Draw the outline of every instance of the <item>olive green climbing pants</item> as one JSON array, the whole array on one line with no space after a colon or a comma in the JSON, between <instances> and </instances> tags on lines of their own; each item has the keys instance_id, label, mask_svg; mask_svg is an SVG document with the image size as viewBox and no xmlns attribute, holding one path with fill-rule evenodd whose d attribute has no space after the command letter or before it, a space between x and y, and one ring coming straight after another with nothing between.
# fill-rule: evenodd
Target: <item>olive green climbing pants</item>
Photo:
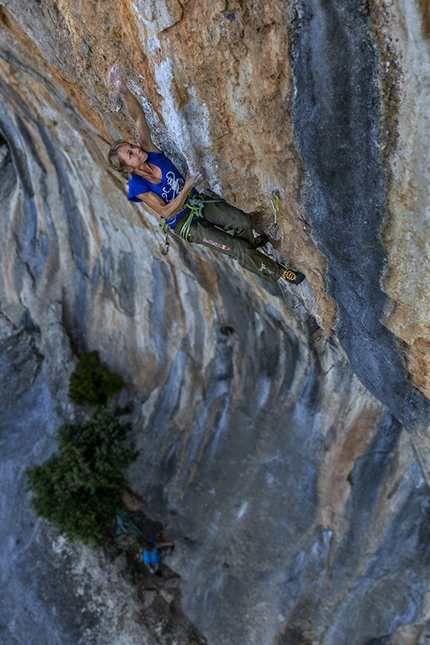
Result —
<instances>
[{"instance_id":1,"label":"olive green climbing pants","mask_svg":"<svg viewBox=\"0 0 430 645\"><path fill-rule=\"evenodd\" d=\"M216 202L214 203L205 203L202 218L194 218L190 228L189 241L196 244L203 244L238 261L241 266L268 281L275 282L280 278L284 270L282 266L256 249L254 245L254 239L249 216L238 209L224 202ZM185 219L181 219L173 230L179 234Z\"/></svg>"}]
</instances>

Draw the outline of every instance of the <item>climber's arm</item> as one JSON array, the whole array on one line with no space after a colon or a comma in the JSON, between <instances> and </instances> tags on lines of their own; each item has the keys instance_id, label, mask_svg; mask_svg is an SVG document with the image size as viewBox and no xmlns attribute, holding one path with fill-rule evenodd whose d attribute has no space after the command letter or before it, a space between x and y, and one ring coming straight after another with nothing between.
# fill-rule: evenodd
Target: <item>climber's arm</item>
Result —
<instances>
[{"instance_id":1,"label":"climber's arm","mask_svg":"<svg viewBox=\"0 0 430 645\"><path fill-rule=\"evenodd\" d=\"M148 152L160 152L160 150L156 147L152 141L149 127L143 110L137 98L131 93L122 77L118 67L113 66L109 75L109 79L114 88L121 94L132 118L135 121L139 135L141 148Z\"/></svg>"},{"instance_id":2,"label":"climber's arm","mask_svg":"<svg viewBox=\"0 0 430 645\"><path fill-rule=\"evenodd\" d=\"M139 134L140 144L143 150L147 152L160 152L160 150L156 147L152 141L148 124L142 108L136 97L132 94L128 88L126 88L126 93L121 93L131 116L135 122Z\"/></svg>"},{"instance_id":3,"label":"climber's arm","mask_svg":"<svg viewBox=\"0 0 430 645\"><path fill-rule=\"evenodd\" d=\"M184 204L191 189L203 180L203 175L200 171L191 175L188 174L183 188L179 194L170 202L166 204L160 196L151 191L135 196L157 213L160 217L168 219L173 217L177 214Z\"/></svg>"}]
</instances>

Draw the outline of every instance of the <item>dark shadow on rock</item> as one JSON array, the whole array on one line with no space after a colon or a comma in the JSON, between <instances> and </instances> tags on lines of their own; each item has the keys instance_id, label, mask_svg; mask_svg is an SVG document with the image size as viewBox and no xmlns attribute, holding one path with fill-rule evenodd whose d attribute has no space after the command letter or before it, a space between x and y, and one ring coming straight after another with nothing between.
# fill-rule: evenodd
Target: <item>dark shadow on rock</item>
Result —
<instances>
[{"instance_id":1,"label":"dark shadow on rock","mask_svg":"<svg viewBox=\"0 0 430 645\"><path fill-rule=\"evenodd\" d=\"M386 177L379 153L381 110L381 98L378 84L379 62L370 34L369 11L365 4L351 0L333 0L323 3L312 0L304 0L294 24L295 33L292 49L292 61L296 90L294 118L298 147L307 168L309 180L303 194L315 241L328 260L327 278L328 292L336 301L339 308L338 337L348 356L352 368L367 389L393 412L409 431L417 421L428 423L430 416L430 403L411 385L396 338L380 321L387 298L379 284L386 265L386 256L380 236L385 211Z\"/></svg>"}]
</instances>

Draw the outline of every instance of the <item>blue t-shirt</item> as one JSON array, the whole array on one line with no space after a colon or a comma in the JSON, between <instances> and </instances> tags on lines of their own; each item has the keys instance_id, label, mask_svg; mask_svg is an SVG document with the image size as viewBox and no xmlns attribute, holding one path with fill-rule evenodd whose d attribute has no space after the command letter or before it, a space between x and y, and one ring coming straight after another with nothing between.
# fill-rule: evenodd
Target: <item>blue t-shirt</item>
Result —
<instances>
[{"instance_id":1,"label":"blue t-shirt","mask_svg":"<svg viewBox=\"0 0 430 645\"><path fill-rule=\"evenodd\" d=\"M158 548L157 548L152 551L148 551L144 550L143 553L143 560L146 565L150 564L155 566L161 559L161 554ZM158 545L158 541L155 539L149 539L148 541L156 546Z\"/></svg>"},{"instance_id":2,"label":"blue t-shirt","mask_svg":"<svg viewBox=\"0 0 430 645\"><path fill-rule=\"evenodd\" d=\"M163 152L158 153L148 152L148 162L158 167L162 170L162 179L160 183L154 184L140 176L135 174L131 175L128 186L128 200L135 202L141 202L137 195L147 192L153 192L160 196L165 203L169 203L180 193L184 186L185 182L185 178ZM180 219L189 212L190 209L184 205L180 211L171 219L165 221L172 229ZM193 189L193 195L198 193Z\"/></svg>"}]
</instances>

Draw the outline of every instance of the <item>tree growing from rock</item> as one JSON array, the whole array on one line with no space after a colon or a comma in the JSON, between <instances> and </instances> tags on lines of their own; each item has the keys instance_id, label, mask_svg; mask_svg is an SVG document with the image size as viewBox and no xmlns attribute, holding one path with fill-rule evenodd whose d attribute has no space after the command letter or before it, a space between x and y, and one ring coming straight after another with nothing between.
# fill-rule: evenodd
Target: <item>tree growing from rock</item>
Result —
<instances>
[{"instance_id":1,"label":"tree growing from rock","mask_svg":"<svg viewBox=\"0 0 430 645\"><path fill-rule=\"evenodd\" d=\"M130 424L121 423L116 414L104 407L100 407L84 423L65 423L57 431L58 449L43 464L27 469L27 489L33 493L30 505L37 515L47 520L71 541L78 540L94 546L102 546L107 528L124 508L122 496L127 487L124 472L136 458L138 453L131 447L126 447L123 442L131 428ZM70 391L76 401L100 405L106 403L113 394L123 387L120 378L104 369L100 364L97 352L82 356L70 381ZM95 380L91 382L92 374Z\"/></svg>"},{"instance_id":2,"label":"tree growing from rock","mask_svg":"<svg viewBox=\"0 0 430 645\"><path fill-rule=\"evenodd\" d=\"M112 373L101 364L97 350L89 353L81 355L78 363L70 378L69 395L72 401L78 404L87 403L93 406L104 406L112 396L119 392L123 387L123 382L120 376Z\"/></svg>"},{"instance_id":3,"label":"tree growing from rock","mask_svg":"<svg viewBox=\"0 0 430 645\"><path fill-rule=\"evenodd\" d=\"M97 410L89 420L81 424L66 423L57 431L58 449L44 464L32 468L27 471L28 489L34 493L30 505L37 515L47 520L70 540L78 540L96 546L102 545L108 527L123 509L122 495L127 488L127 483L123 473L137 457L137 452L122 445L131 424L122 424L106 410Z\"/></svg>"}]
</instances>

